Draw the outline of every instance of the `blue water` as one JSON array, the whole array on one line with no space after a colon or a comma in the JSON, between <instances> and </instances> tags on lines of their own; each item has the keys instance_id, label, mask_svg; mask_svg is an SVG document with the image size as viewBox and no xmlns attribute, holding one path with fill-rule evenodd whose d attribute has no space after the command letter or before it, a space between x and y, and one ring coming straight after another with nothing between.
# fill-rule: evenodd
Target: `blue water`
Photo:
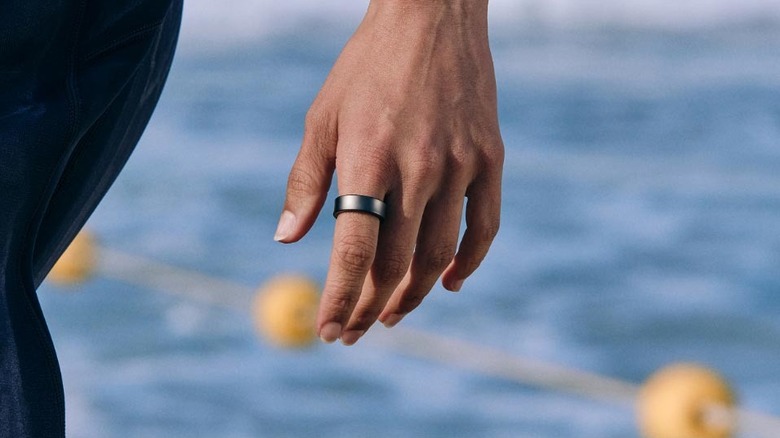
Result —
<instances>
[{"instance_id":1,"label":"blue water","mask_svg":"<svg viewBox=\"0 0 780 438\"><path fill-rule=\"evenodd\" d=\"M504 23L493 42L499 86L502 130L507 148L502 229L487 260L456 296L438 288L402 324L491 346L516 354L639 382L661 366L678 361L698 361L719 370L734 384L743 407L780 414L780 85L780 26L759 23L693 28L610 26L559 27L542 25L517 30ZM257 339L247 314L98 278L75 291L44 284L40 294L62 363L68 404L68 428L70 437L483 437L637 437L631 406L617 406L490 378L437 363L396 355L369 341L355 347L323 346L300 352L279 351ZM351 28L330 24L295 33L289 31L201 50L185 40L158 111L124 173L89 223L104 245L255 286L279 272L302 272L322 281L326 272L333 222L326 211L305 241L288 247L272 242L288 172L300 141L303 116Z\"/></svg>"}]
</instances>

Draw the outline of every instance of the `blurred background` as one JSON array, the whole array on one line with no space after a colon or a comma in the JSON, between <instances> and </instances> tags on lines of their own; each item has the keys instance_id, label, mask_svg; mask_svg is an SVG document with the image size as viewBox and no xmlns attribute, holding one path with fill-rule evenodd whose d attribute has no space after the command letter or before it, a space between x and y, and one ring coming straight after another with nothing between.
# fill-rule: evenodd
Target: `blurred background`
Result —
<instances>
[{"instance_id":1,"label":"blurred background","mask_svg":"<svg viewBox=\"0 0 780 438\"><path fill-rule=\"evenodd\" d=\"M423 306L401 323L525 356L639 382L667 363L692 360L716 368L734 384L743 406L780 415L780 3L774 0L607 0L491 0L492 43L498 79L501 123L507 149L502 230L486 262L457 296L436 288ZM390 352L369 341L352 348L320 345L305 351L284 351L265 344L255 336L250 315L101 278L72 290L45 283L40 293L64 372L69 437L474 437L637 437L631 409L503 381ZM329 210L302 243L284 247L271 240L283 199L286 176L299 146L303 117L341 48L366 9L364 1L233 0L229 3L187 0L179 52L157 112L126 169L88 224L106 246L254 286L281 272L302 272L322 282L326 273L332 227Z\"/></svg>"}]
</instances>

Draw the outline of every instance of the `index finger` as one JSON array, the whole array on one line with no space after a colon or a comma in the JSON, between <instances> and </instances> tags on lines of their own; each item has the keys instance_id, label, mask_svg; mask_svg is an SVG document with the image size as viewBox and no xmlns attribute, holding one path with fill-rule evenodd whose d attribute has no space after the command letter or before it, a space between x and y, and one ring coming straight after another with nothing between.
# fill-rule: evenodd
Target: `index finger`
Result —
<instances>
[{"instance_id":1,"label":"index finger","mask_svg":"<svg viewBox=\"0 0 780 438\"><path fill-rule=\"evenodd\" d=\"M333 343L340 337L344 326L347 322L357 302L367 275L372 265L376 252L380 223L379 219L369 214L358 212L342 212L336 220L329 270L323 291L317 322L318 334L324 342Z\"/></svg>"}]
</instances>

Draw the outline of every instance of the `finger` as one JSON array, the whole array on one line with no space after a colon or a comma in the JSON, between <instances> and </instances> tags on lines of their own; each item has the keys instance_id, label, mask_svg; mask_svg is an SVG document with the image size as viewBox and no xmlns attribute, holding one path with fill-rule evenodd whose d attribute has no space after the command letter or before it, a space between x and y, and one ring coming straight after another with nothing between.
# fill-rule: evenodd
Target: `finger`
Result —
<instances>
[{"instance_id":1,"label":"finger","mask_svg":"<svg viewBox=\"0 0 780 438\"><path fill-rule=\"evenodd\" d=\"M340 338L344 327L358 300L366 277L375 257L380 222L378 218L368 214L357 212L343 212L336 220L333 247L330 260L330 266L321 298L317 324L318 334L323 341L330 343Z\"/></svg>"},{"instance_id":2,"label":"finger","mask_svg":"<svg viewBox=\"0 0 780 438\"><path fill-rule=\"evenodd\" d=\"M494 238L498 233L500 222L501 188L501 175L498 171L495 175L476 180L469 189L467 193L466 220L466 229L459 248L455 257L442 276L442 283L445 288L452 291L459 291L465 281L478 267L484 259Z\"/></svg>"},{"instance_id":3,"label":"finger","mask_svg":"<svg viewBox=\"0 0 780 438\"><path fill-rule=\"evenodd\" d=\"M456 251L465 193L456 192L443 198L436 199L429 203L423 216L415 250L408 273L388 301L379 318L386 326L391 327L397 324L405 315L415 309L429 293L444 270L452 261Z\"/></svg>"},{"instance_id":4,"label":"finger","mask_svg":"<svg viewBox=\"0 0 780 438\"><path fill-rule=\"evenodd\" d=\"M303 142L300 150L288 178L285 203L275 234L274 240L284 243L291 243L299 240L307 233L314 223L325 200L331 183L335 165L335 153L337 138L335 121L325 113L312 108L307 116Z\"/></svg>"},{"instance_id":5,"label":"finger","mask_svg":"<svg viewBox=\"0 0 780 438\"><path fill-rule=\"evenodd\" d=\"M342 336L342 342L347 345L352 345L365 333L376 320L392 294L407 273L411 262L422 216L424 202L417 198L418 205L403 206L402 195L390 195L386 201L388 205L388 215L380 228L376 256L362 289L361 294Z\"/></svg>"}]
</instances>

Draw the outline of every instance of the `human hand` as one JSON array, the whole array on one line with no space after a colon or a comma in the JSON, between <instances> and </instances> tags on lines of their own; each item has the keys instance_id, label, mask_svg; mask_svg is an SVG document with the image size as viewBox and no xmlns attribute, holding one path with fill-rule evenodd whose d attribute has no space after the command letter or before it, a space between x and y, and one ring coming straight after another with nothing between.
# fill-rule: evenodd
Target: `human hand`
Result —
<instances>
[{"instance_id":1,"label":"human hand","mask_svg":"<svg viewBox=\"0 0 780 438\"><path fill-rule=\"evenodd\" d=\"M310 230L325 200L335 170L340 194L361 194L385 200L388 214L383 223L370 214L347 212L337 217L330 265L321 300L317 324L318 335L328 343L340 338L345 345L354 344L377 319L391 327L419 305L440 277L445 288L457 292L483 260L499 228L502 168L504 151L498 125L495 79L487 35L487 0L371 0L367 15L341 54L307 114L303 144L289 176L285 204L275 239L285 243L296 242ZM465 234L457 246L464 201L467 197Z\"/></svg>"}]
</instances>

